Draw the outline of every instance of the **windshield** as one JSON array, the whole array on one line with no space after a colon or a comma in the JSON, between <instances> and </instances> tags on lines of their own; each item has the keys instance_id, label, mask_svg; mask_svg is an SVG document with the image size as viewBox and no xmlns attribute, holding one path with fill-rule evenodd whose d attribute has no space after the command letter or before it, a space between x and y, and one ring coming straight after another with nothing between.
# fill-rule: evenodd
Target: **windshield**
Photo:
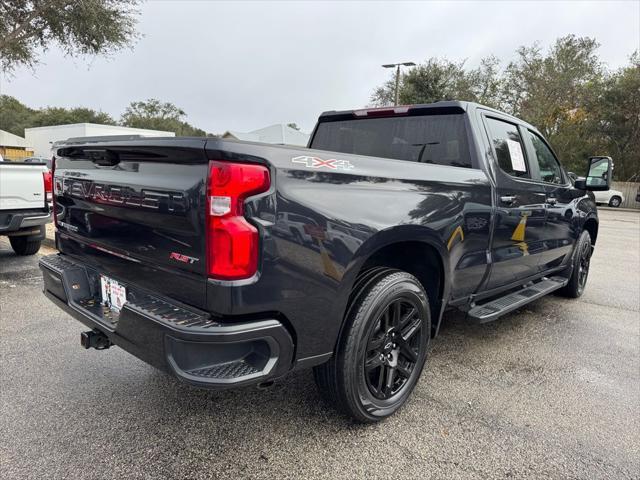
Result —
<instances>
[{"instance_id":1,"label":"windshield","mask_svg":"<svg viewBox=\"0 0 640 480\"><path fill-rule=\"evenodd\" d=\"M472 168L463 114L421 116L382 118L368 118L319 123L310 148L332 151L443 165Z\"/></svg>"}]
</instances>

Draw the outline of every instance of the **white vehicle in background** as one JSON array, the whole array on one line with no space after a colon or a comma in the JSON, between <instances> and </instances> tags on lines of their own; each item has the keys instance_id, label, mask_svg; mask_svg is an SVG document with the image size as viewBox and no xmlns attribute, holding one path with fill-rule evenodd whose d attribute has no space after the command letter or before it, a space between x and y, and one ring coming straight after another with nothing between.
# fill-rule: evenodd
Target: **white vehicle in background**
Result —
<instances>
[{"instance_id":1,"label":"white vehicle in background","mask_svg":"<svg viewBox=\"0 0 640 480\"><path fill-rule=\"evenodd\" d=\"M595 202L598 204L606 204L611 207L619 207L623 203L624 199L622 192L615 190L611 189L606 191L597 191L593 192L595 197Z\"/></svg>"},{"instance_id":2,"label":"white vehicle in background","mask_svg":"<svg viewBox=\"0 0 640 480\"><path fill-rule=\"evenodd\" d=\"M38 251L46 233L45 227L52 219L50 204L52 197L52 188L51 173L45 163L30 163L2 161L0 165L0 236L8 236L14 252L19 255L33 255Z\"/></svg>"},{"instance_id":3,"label":"white vehicle in background","mask_svg":"<svg viewBox=\"0 0 640 480\"><path fill-rule=\"evenodd\" d=\"M44 163L47 167L48 171L52 169L52 158L38 157L33 156L35 157L28 157L23 159L22 161L26 163Z\"/></svg>"}]
</instances>

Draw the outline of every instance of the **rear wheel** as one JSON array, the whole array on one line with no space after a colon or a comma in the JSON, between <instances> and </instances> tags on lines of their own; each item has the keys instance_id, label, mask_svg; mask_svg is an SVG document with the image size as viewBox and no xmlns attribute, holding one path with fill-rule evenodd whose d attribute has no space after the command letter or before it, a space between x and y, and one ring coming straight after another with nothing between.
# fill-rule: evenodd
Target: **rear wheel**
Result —
<instances>
[{"instance_id":1,"label":"rear wheel","mask_svg":"<svg viewBox=\"0 0 640 480\"><path fill-rule=\"evenodd\" d=\"M591 236L587 231L583 231L579 238L575 248L573 266L568 284L558 291L561 295L571 298L577 298L581 296L584 291L589 273L590 261L593 249L591 242Z\"/></svg>"},{"instance_id":2,"label":"rear wheel","mask_svg":"<svg viewBox=\"0 0 640 480\"><path fill-rule=\"evenodd\" d=\"M622 199L618 196L614 196L610 199L609 204L609 206L612 207L616 208L620 206L622 202Z\"/></svg>"},{"instance_id":3,"label":"rear wheel","mask_svg":"<svg viewBox=\"0 0 640 480\"><path fill-rule=\"evenodd\" d=\"M9 237L10 244L15 253L22 256L32 255L38 252L40 248L41 244L41 240L29 240L29 237L25 236L16 236L14 237Z\"/></svg>"},{"instance_id":4,"label":"rear wheel","mask_svg":"<svg viewBox=\"0 0 640 480\"><path fill-rule=\"evenodd\" d=\"M428 296L419 281L405 271L381 270L365 287L364 291L357 295L347 315L345 326L335 355L329 362L314 368L314 375L321 394L336 406L359 422L368 423L379 421L391 415L406 402L419 378L426 360L431 328Z\"/></svg>"}]
</instances>

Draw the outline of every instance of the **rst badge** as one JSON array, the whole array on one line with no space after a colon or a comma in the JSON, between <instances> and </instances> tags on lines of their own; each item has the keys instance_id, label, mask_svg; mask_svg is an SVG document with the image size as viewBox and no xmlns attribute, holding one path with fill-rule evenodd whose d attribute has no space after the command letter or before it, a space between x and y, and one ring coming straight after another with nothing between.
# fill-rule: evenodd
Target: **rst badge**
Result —
<instances>
[{"instance_id":1,"label":"rst badge","mask_svg":"<svg viewBox=\"0 0 640 480\"><path fill-rule=\"evenodd\" d=\"M191 264L193 264L199 261L199 258L192 257L182 254L175 252L171 252L169 256L170 259L184 263Z\"/></svg>"},{"instance_id":2,"label":"rst badge","mask_svg":"<svg viewBox=\"0 0 640 480\"><path fill-rule=\"evenodd\" d=\"M293 163L303 164L307 167L315 169L326 168L334 170L351 170L355 168L348 160L330 159L325 160L318 157L308 156L298 156L291 159Z\"/></svg>"}]
</instances>

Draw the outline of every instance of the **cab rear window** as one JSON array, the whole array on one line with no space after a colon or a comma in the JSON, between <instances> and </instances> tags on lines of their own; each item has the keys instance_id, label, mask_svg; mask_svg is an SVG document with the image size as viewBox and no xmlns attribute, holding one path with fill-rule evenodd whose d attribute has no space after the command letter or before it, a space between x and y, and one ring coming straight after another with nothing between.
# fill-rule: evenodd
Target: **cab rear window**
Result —
<instances>
[{"instance_id":1,"label":"cab rear window","mask_svg":"<svg viewBox=\"0 0 640 480\"><path fill-rule=\"evenodd\" d=\"M370 118L324 122L319 124L310 148L339 152L442 165L471 168L472 166L467 138L464 114L443 114L436 115L383 118Z\"/></svg>"}]
</instances>

